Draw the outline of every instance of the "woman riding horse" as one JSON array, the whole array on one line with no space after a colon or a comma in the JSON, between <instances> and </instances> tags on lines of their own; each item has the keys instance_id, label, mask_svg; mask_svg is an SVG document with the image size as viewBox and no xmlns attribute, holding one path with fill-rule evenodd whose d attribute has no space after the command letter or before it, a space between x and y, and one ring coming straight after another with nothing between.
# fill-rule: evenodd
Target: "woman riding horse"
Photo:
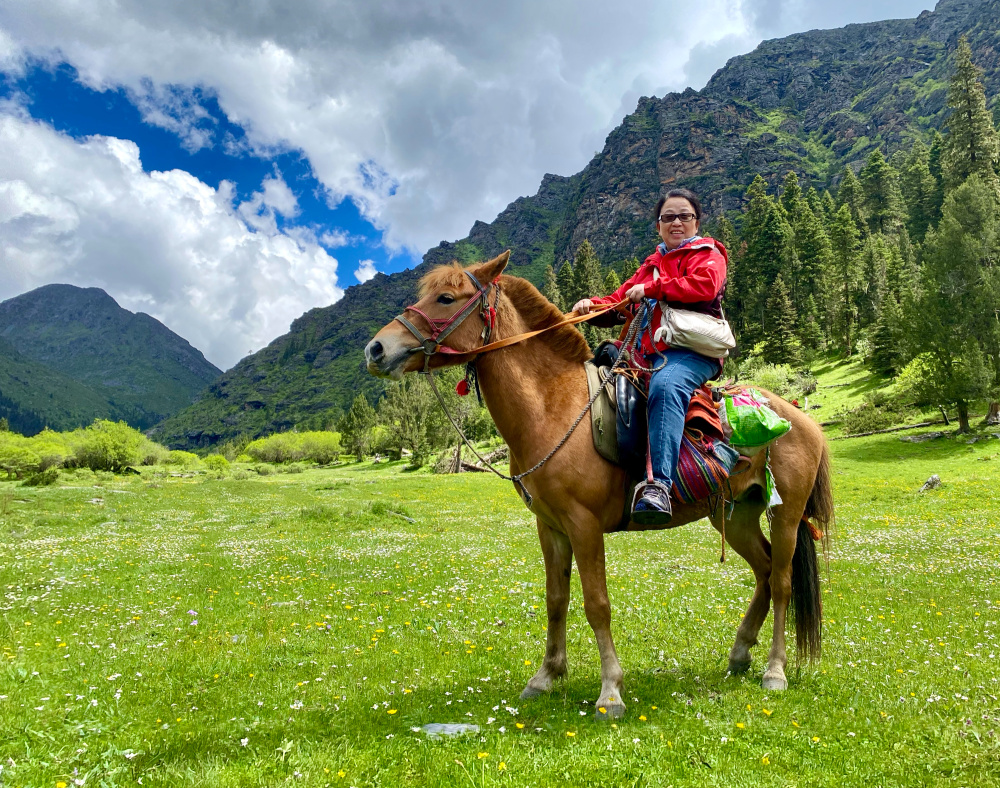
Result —
<instances>
[{"instance_id":1,"label":"woman riding horse","mask_svg":"<svg viewBox=\"0 0 1000 788\"><path fill-rule=\"evenodd\" d=\"M654 341L654 332L661 322L661 300L673 307L722 317L721 302L726 283L727 255L725 247L714 239L698 236L702 214L700 202L694 193L686 189L675 189L660 198L655 209L656 227L662 242L619 289L605 297L579 300L572 310L585 315L593 308L615 304L626 298L635 304L650 299L652 319L642 326L638 346L651 373L648 395L648 430L653 480L641 488L632 515L634 522L644 525L666 525L672 518L670 494L678 461L687 409L695 390L721 373L722 363L682 347L669 347L662 341Z\"/></svg>"}]
</instances>

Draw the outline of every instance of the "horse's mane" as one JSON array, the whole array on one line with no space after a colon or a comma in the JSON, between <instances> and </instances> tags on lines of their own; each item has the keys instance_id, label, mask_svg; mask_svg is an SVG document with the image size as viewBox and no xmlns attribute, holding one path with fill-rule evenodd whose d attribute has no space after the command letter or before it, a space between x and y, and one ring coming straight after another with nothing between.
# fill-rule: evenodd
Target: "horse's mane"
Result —
<instances>
[{"instance_id":1,"label":"horse's mane","mask_svg":"<svg viewBox=\"0 0 1000 788\"><path fill-rule=\"evenodd\" d=\"M533 284L525 279L505 274L500 277L500 288L512 307L531 331L559 323L564 317L561 311L539 292ZM565 359L582 363L592 357L592 352L582 334L572 326L566 326L539 336L556 352ZM469 282L462 266L455 262L435 267L420 280L419 292L421 299L431 292L448 287L460 290ZM505 304L501 301L499 319L500 325L504 323ZM469 270L473 273L477 266L472 266Z\"/></svg>"}]
</instances>

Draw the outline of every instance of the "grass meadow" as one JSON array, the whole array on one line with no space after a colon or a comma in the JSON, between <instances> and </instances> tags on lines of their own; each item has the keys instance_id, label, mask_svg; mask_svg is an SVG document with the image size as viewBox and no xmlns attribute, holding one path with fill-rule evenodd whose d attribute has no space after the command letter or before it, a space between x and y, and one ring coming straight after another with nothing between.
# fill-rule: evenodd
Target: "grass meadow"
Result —
<instances>
[{"instance_id":1,"label":"grass meadow","mask_svg":"<svg viewBox=\"0 0 1000 788\"><path fill-rule=\"evenodd\" d=\"M877 786L1000 785L1000 685L997 674L1000 440L943 438L916 445L882 435L832 442L839 521L824 572L824 653L821 662L789 665L789 691L765 694L759 683L770 635L769 617L749 676L727 676L727 654L752 587L750 570L731 550L720 565L718 535L704 522L667 532L609 536L608 559L614 635L626 674L628 715L614 725L592 719L600 667L575 576L569 619L570 676L547 697L523 703L517 697L542 657L545 631L543 566L532 519L508 484L487 475L436 476L395 466L360 464L241 479L149 471L135 478L64 474L55 486L34 488L0 482L0 786L426 786ZM479 734L432 741L418 728L432 722L475 723ZM917 492L931 473L941 474L941 488Z\"/></svg>"}]
</instances>

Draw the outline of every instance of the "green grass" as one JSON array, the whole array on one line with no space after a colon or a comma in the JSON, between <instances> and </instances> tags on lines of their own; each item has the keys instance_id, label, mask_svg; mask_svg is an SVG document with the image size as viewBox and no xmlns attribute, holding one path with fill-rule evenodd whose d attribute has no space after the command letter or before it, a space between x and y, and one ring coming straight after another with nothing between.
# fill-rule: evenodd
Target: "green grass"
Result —
<instances>
[{"instance_id":1,"label":"green grass","mask_svg":"<svg viewBox=\"0 0 1000 788\"><path fill-rule=\"evenodd\" d=\"M770 637L769 618L748 677L727 677L727 654L751 589L750 569L730 551L720 565L718 536L703 522L670 532L612 536L607 541L614 633L626 676L628 716L614 725L592 720L600 667L575 575L568 627L570 675L550 696L524 703L517 696L544 653L544 578L533 521L507 483L479 473L446 477L370 463L233 481L198 475L119 478L64 475L57 486L36 489L0 483L0 614L0 780L4 786L106 785L366 785L835 786L1000 784L1000 689L996 673L998 611L997 470L1000 442L945 438L916 446L887 435L832 443L839 520L824 577L825 654L818 664L790 663L788 692L763 692L759 680ZM434 742L411 729L432 722L472 722L482 727L477 736ZM922 494L916 491L931 472L942 475L942 488Z\"/></svg>"}]
</instances>

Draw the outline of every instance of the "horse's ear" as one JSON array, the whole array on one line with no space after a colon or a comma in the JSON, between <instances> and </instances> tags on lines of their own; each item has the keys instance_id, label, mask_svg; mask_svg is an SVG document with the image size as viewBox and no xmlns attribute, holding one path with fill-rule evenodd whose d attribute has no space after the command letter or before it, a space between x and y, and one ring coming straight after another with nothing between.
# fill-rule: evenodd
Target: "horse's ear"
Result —
<instances>
[{"instance_id":1,"label":"horse's ear","mask_svg":"<svg viewBox=\"0 0 1000 788\"><path fill-rule=\"evenodd\" d=\"M504 270L508 262L510 255L510 250L506 250L494 259L483 263L473 270L472 273L480 284L485 286L497 278Z\"/></svg>"}]
</instances>

